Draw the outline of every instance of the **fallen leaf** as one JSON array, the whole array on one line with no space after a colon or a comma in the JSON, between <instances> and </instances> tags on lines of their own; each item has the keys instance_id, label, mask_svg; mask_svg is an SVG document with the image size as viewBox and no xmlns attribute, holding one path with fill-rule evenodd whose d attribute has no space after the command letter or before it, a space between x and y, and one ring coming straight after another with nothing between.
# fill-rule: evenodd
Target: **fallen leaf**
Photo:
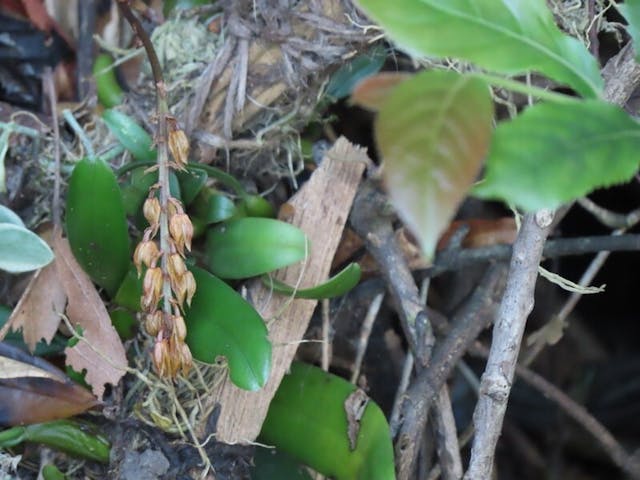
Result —
<instances>
[{"instance_id":1,"label":"fallen leaf","mask_svg":"<svg viewBox=\"0 0 640 480\"><path fill-rule=\"evenodd\" d=\"M88 391L75 383L59 370L40 358L31 356L19 349L0 341L0 425L22 425L42 422L69 417L83 412L99 404L99 400Z\"/></svg>"},{"instance_id":2,"label":"fallen leaf","mask_svg":"<svg viewBox=\"0 0 640 480\"><path fill-rule=\"evenodd\" d=\"M23 337L31 352L33 352L37 343L42 339L47 343L51 342L58 328L61 318L59 314L63 313L67 298L63 285L57 278L57 268L54 262L35 272L8 320L13 331L23 329Z\"/></svg>"},{"instance_id":3,"label":"fallen leaf","mask_svg":"<svg viewBox=\"0 0 640 480\"><path fill-rule=\"evenodd\" d=\"M348 426L347 434L349 441L349 446L351 451L355 451L357 444L357 440L360 429L360 422L369 401L369 398L364 391L358 388L351 393L344 401L344 407L346 414Z\"/></svg>"},{"instance_id":4,"label":"fallen leaf","mask_svg":"<svg viewBox=\"0 0 640 480\"><path fill-rule=\"evenodd\" d=\"M64 286L68 299L66 314L73 327L82 327L84 340L66 349L66 363L79 373L86 369L86 380L93 388L95 394L101 399L104 392L104 385L108 383L115 385L126 372L127 362L125 351L121 341L112 325L106 308L89 277L82 269L73 256L67 240L57 233L53 239L58 279Z\"/></svg>"}]
</instances>

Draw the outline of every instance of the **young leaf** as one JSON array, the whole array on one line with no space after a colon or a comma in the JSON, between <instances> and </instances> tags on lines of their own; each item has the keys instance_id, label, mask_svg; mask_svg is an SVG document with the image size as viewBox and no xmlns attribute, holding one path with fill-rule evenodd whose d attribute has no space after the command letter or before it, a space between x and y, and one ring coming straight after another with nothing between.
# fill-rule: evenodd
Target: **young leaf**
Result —
<instances>
[{"instance_id":1,"label":"young leaf","mask_svg":"<svg viewBox=\"0 0 640 480\"><path fill-rule=\"evenodd\" d=\"M384 161L383 175L390 197L400 216L418 239L424 254L430 258L434 253L438 238L448 224L478 173L489 144L493 114L493 107L489 89L483 81L452 72L435 70L421 73L402 83L392 92L380 110L375 126L376 139Z\"/></svg>"},{"instance_id":2,"label":"young leaf","mask_svg":"<svg viewBox=\"0 0 640 480\"><path fill-rule=\"evenodd\" d=\"M410 53L417 56L454 57L473 62L485 69L511 75L534 71L539 72L559 82L570 86L584 97L593 98L598 96L603 86L597 63L583 44L559 30L544 0L399 0L392 2L384 0L357 0L363 9L386 29L390 37Z\"/></svg>"},{"instance_id":3,"label":"young leaf","mask_svg":"<svg viewBox=\"0 0 640 480\"><path fill-rule=\"evenodd\" d=\"M50 263L54 257L53 253L45 241L41 239L38 235L23 227L10 223L0 223L0 269L10 273L21 273L38 269Z\"/></svg>"},{"instance_id":4,"label":"young leaf","mask_svg":"<svg viewBox=\"0 0 640 480\"><path fill-rule=\"evenodd\" d=\"M10 209L4 206L5 205L0 205L0 223L8 223L12 224L26 228L23 222L19 216Z\"/></svg>"},{"instance_id":5,"label":"young leaf","mask_svg":"<svg viewBox=\"0 0 640 480\"><path fill-rule=\"evenodd\" d=\"M624 4L615 4L620 13L624 16L628 23L627 27L627 31L631 37L632 37L636 54L636 61L640 61L640 0L625 0Z\"/></svg>"},{"instance_id":6,"label":"young leaf","mask_svg":"<svg viewBox=\"0 0 640 480\"><path fill-rule=\"evenodd\" d=\"M207 236L207 264L213 273L221 278L232 279L246 278L266 273L302 260L305 256L308 248L306 236L301 230L288 223L268 218L241 218L210 230Z\"/></svg>"},{"instance_id":7,"label":"young leaf","mask_svg":"<svg viewBox=\"0 0 640 480\"><path fill-rule=\"evenodd\" d=\"M404 72L382 72L382 73L366 78L356 86L351 95L351 103L358 106L375 112L379 111L382 106L392 92L398 85L411 77L411 75Z\"/></svg>"},{"instance_id":8,"label":"young leaf","mask_svg":"<svg viewBox=\"0 0 640 480\"><path fill-rule=\"evenodd\" d=\"M250 304L224 282L203 270L193 266L191 270L198 286L191 305L185 312L185 319L187 326L187 336L186 341L195 359L212 364L219 355L227 358L231 379L235 385L242 389L254 391L263 387L268 379L271 366L271 345L267 337L267 330L263 320Z\"/></svg>"},{"instance_id":9,"label":"young leaf","mask_svg":"<svg viewBox=\"0 0 640 480\"><path fill-rule=\"evenodd\" d=\"M291 295L295 298L317 299L332 298L343 295L357 285L361 276L361 270L359 264L355 263L351 263L341 271L325 282L310 288L302 289L297 290L293 287L275 279L263 276L263 283L268 287L279 293Z\"/></svg>"},{"instance_id":10,"label":"young leaf","mask_svg":"<svg viewBox=\"0 0 640 480\"><path fill-rule=\"evenodd\" d=\"M530 107L512 121L500 123L496 130L487 162L486 179L476 187L474 194L484 198L501 199L519 206L528 211L533 211L543 208L554 208L568 201L581 197L596 188L609 186L629 180L638 169L640 145L640 124L627 115L621 108L599 101L578 101L568 104L541 103Z\"/></svg>"},{"instance_id":11,"label":"young leaf","mask_svg":"<svg viewBox=\"0 0 640 480\"><path fill-rule=\"evenodd\" d=\"M75 384L59 370L40 358L32 356L13 346L0 341L0 425L16 425L42 422L67 417L81 413L99 404L98 399L85 389Z\"/></svg>"},{"instance_id":12,"label":"young leaf","mask_svg":"<svg viewBox=\"0 0 640 480\"><path fill-rule=\"evenodd\" d=\"M273 445L291 455L320 473L338 480L395 480L393 449L388 424L380 408L361 391L345 380L310 365L294 362L291 366L291 372L284 377L272 401L259 438L261 442ZM362 408L350 409L351 399L357 399L356 406Z\"/></svg>"},{"instance_id":13,"label":"young leaf","mask_svg":"<svg viewBox=\"0 0 640 480\"><path fill-rule=\"evenodd\" d=\"M133 156L136 160L145 161L155 160L157 154L156 150L152 148L152 141L150 135L131 117L117 110L109 109L104 111L102 118L112 133L125 148L130 151Z\"/></svg>"}]
</instances>

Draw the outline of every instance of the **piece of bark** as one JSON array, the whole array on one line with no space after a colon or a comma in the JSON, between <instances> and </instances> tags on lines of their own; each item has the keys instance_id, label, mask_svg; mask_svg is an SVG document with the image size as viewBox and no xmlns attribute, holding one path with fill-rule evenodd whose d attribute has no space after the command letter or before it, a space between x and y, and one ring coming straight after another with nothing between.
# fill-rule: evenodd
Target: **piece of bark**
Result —
<instances>
[{"instance_id":1,"label":"piece of bark","mask_svg":"<svg viewBox=\"0 0 640 480\"><path fill-rule=\"evenodd\" d=\"M280 281L305 288L326 280L359 183L367 161L365 150L354 146L345 139L341 137L327 153L321 165L313 174L308 182L287 203L293 208L290 222L303 230L310 240L310 250L307 260L278 271L274 276ZM227 377L215 394L205 400L211 404L220 403L220 412L216 435L217 440L228 443L246 443L254 441L259 433L270 403L284 375L288 370L299 344L302 339L316 305L316 300L292 299L288 296L275 294L258 281L250 285L248 297L269 325L269 337L273 345L272 370L268 381L264 388L256 392L248 392L235 387ZM204 435L206 427L204 420L197 428L200 435Z\"/></svg>"}]
</instances>

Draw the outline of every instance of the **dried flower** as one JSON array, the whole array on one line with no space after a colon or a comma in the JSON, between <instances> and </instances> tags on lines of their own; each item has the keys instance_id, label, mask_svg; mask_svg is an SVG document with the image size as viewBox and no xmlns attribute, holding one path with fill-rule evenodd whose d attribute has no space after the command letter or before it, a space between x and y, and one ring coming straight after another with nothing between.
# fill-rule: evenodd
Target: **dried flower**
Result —
<instances>
[{"instance_id":1,"label":"dried flower","mask_svg":"<svg viewBox=\"0 0 640 480\"><path fill-rule=\"evenodd\" d=\"M155 266L155 264L160 255L156 242L149 240L143 240L137 245L133 255L133 259L139 277L141 273L142 265L149 267Z\"/></svg>"},{"instance_id":2,"label":"dried flower","mask_svg":"<svg viewBox=\"0 0 640 480\"><path fill-rule=\"evenodd\" d=\"M161 269L158 267L152 267L146 271L143 282L143 293L141 303L143 310L151 312L155 310L162 294L163 276Z\"/></svg>"},{"instance_id":3,"label":"dried flower","mask_svg":"<svg viewBox=\"0 0 640 480\"><path fill-rule=\"evenodd\" d=\"M154 313L146 315L144 326L148 334L152 336L157 336L161 329L163 324L163 312L157 309Z\"/></svg>"},{"instance_id":4,"label":"dried flower","mask_svg":"<svg viewBox=\"0 0 640 480\"><path fill-rule=\"evenodd\" d=\"M180 345L180 353L182 368L182 372L185 376L193 365L193 358L189 348L185 342Z\"/></svg>"},{"instance_id":5,"label":"dried flower","mask_svg":"<svg viewBox=\"0 0 640 480\"><path fill-rule=\"evenodd\" d=\"M176 127L177 129L169 131L168 142L169 149L176 163L177 167L181 170L185 170L188 160L189 151L190 149L188 140L184 131Z\"/></svg>"},{"instance_id":6,"label":"dried flower","mask_svg":"<svg viewBox=\"0 0 640 480\"><path fill-rule=\"evenodd\" d=\"M183 282L185 286L186 300L188 306L191 306L191 302L196 290L196 282L194 277L191 271L187 271L184 275Z\"/></svg>"},{"instance_id":7,"label":"dried flower","mask_svg":"<svg viewBox=\"0 0 640 480\"><path fill-rule=\"evenodd\" d=\"M153 196L146 199L143 205L143 213L150 226L151 226L155 229L159 223L161 208L160 203L157 197Z\"/></svg>"},{"instance_id":8,"label":"dried flower","mask_svg":"<svg viewBox=\"0 0 640 480\"><path fill-rule=\"evenodd\" d=\"M176 248L179 253L184 256L184 251L185 247L189 252L191 249L191 245L193 234L193 226L187 214L183 213L177 213L169 218L169 231L175 243Z\"/></svg>"},{"instance_id":9,"label":"dried flower","mask_svg":"<svg viewBox=\"0 0 640 480\"><path fill-rule=\"evenodd\" d=\"M170 279L178 278L182 276L187 271L186 266L182 257L178 253L170 254L167 262L167 266Z\"/></svg>"},{"instance_id":10,"label":"dried flower","mask_svg":"<svg viewBox=\"0 0 640 480\"><path fill-rule=\"evenodd\" d=\"M184 342L186 337L187 331L186 325L183 317L179 315L172 316L173 324L173 330L176 337L179 342Z\"/></svg>"}]
</instances>

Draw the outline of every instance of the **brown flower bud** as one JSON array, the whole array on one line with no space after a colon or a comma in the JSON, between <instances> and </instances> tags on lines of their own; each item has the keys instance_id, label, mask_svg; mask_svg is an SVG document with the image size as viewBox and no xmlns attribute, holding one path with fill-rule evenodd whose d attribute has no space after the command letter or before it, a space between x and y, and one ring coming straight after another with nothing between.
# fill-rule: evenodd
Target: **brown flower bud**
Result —
<instances>
[{"instance_id":1,"label":"brown flower bud","mask_svg":"<svg viewBox=\"0 0 640 480\"><path fill-rule=\"evenodd\" d=\"M184 256L184 249L191 250L191 243L193 235L193 226L187 214L183 213L177 213L171 217L169 223L169 230L175 244L177 251Z\"/></svg>"},{"instance_id":2,"label":"brown flower bud","mask_svg":"<svg viewBox=\"0 0 640 480\"><path fill-rule=\"evenodd\" d=\"M186 301L188 306L191 306L191 302L196 290L196 282L194 277L191 271L187 271L183 277L183 282L185 287Z\"/></svg>"},{"instance_id":3,"label":"brown flower bud","mask_svg":"<svg viewBox=\"0 0 640 480\"><path fill-rule=\"evenodd\" d=\"M162 327L163 319L163 311L158 310L153 313L146 315L144 326L148 334L156 338Z\"/></svg>"},{"instance_id":4,"label":"brown flower bud","mask_svg":"<svg viewBox=\"0 0 640 480\"><path fill-rule=\"evenodd\" d=\"M145 201L143 205L143 213L150 226L155 228L159 223L161 208L158 198L154 196L155 197L148 197Z\"/></svg>"},{"instance_id":5,"label":"brown flower bud","mask_svg":"<svg viewBox=\"0 0 640 480\"><path fill-rule=\"evenodd\" d=\"M169 149L179 169L184 170L187 164L190 147L189 146L189 142L184 131L178 128L169 132L168 139L168 143Z\"/></svg>"},{"instance_id":6,"label":"brown flower bud","mask_svg":"<svg viewBox=\"0 0 640 480\"><path fill-rule=\"evenodd\" d=\"M167 264L169 276L172 279L176 279L180 277L187 271L185 263L182 257L178 253L174 253L169 255Z\"/></svg>"},{"instance_id":7,"label":"brown flower bud","mask_svg":"<svg viewBox=\"0 0 640 480\"><path fill-rule=\"evenodd\" d=\"M193 358L189 348L185 342L180 345L180 356L182 367L182 372L185 376L189 371L193 364Z\"/></svg>"},{"instance_id":8,"label":"brown flower bud","mask_svg":"<svg viewBox=\"0 0 640 480\"><path fill-rule=\"evenodd\" d=\"M167 360L168 354L168 342L162 338L162 333L159 333L156 339L154 346L152 359L156 370L159 376L163 377L167 374L168 370Z\"/></svg>"},{"instance_id":9,"label":"brown flower bud","mask_svg":"<svg viewBox=\"0 0 640 480\"><path fill-rule=\"evenodd\" d=\"M173 329L177 339L180 343L184 342L186 337L187 331L186 325L183 317L179 315L175 315L172 319L173 319Z\"/></svg>"},{"instance_id":10,"label":"brown flower bud","mask_svg":"<svg viewBox=\"0 0 640 480\"><path fill-rule=\"evenodd\" d=\"M155 266L155 264L160 255L156 242L149 240L143 240L137 245L133 256L133 260L139 276L140 277L142 265L149 267Z\"/></svg>"},{"instance_id":11,"label":"brown flower bud","mask_svg":"<svg viewBox=\"0 0 640 480\"><path fill-rule=\"evenodd\" d=\"M158 267L152 267L146 271L143 282L143 293L141 303L143 310L148 311L154 311L162 295L163 277L162 270Z\"/></svg>"}]
</instances>

